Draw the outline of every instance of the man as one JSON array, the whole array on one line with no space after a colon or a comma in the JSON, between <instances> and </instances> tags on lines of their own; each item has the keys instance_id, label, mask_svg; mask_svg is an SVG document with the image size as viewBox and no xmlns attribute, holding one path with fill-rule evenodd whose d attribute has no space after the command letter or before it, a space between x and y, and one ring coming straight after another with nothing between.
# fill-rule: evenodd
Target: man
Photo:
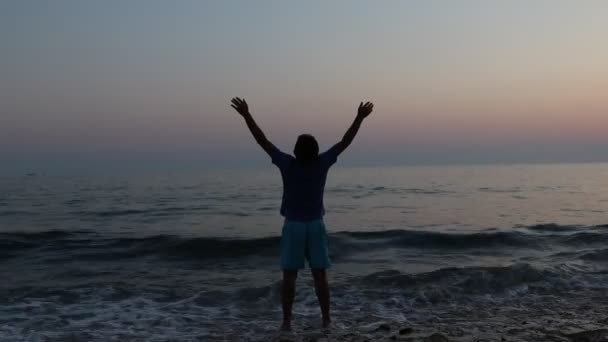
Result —
<instances>
[{"instance_id":1,"label":"man","mask_svg":"<svg viewBox=\"0 0 608 342\"><path fill-rule=\"evenodd\" d=\"M312 135L304 134L299 136L294 149L294 157L281 151L268 140L253 118L244 99L233 98L231 106L242 116L256 141L271 158L273 163L280 169L283 183L283 194L280 214L285 217L281 240L281 268L283 272L282 291L282 301L283 317L282 330L291 330L292 307L295 294L295 284L299 268L303 270L305 258L311 269L317 295L322 314L322 322L324 329L330 326L330 295L326 271L330 264L328 253L326 229L323 220L324 213L323 196L327 173L330 167L337 161L337 157L351 144L363 121L373 110L372 102L360 103L356 118L341 140L327 151L320 154L316 139Z\"/></svg>"}]
</instances>

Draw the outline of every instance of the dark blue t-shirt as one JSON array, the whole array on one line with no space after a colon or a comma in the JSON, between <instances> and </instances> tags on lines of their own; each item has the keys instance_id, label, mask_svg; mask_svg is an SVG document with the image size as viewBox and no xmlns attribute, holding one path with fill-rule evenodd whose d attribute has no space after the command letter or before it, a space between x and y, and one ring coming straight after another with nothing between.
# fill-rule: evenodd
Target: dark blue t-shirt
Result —
<instances>
[{"instance_id":1,"label":"dark blue t-shirt","mask_svg":"<svg viewBox=\"0 0 608 342\"><path fill-rule=\"evenodd\" d=\"M283 192L281 208L281 213L287 220L302 221L309 221L322 218L325 213L323 201L323 197L327 174L329 169L337 160L338 153L338 149L335 145L327 151L319 155L318 161L307 164L303 164L299 162L292 156L283 152L276 148L270 153L273 163L280 169L283 182Z\"/></svg>"}]
</instances>

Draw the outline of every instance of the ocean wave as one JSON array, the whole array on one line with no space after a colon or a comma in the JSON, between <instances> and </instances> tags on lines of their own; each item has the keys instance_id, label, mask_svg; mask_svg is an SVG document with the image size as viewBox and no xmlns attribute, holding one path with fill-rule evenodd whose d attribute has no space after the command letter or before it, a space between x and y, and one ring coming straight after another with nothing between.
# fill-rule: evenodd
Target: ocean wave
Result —
<instances>
[{"instance_id":1,"label":"ocean wave","mask_svg":"<svg viewBox=\"0 0 608 342\"><path fill-rule=\"evenodd\" d=\"M410 274L395 270L386 270L349 278L348 282L334 282L333 289L337 296L345 296L354 289L366 293L364 297L371 300L375 299L386 298L388 291L397 291L401 294L419 300L450 300L457 298L465 299L472 295L499 295L519 290L543 292L548 290L557 291L572 288L571 275L556 269L551 269L536 267L526 263L518 263L507 266L481 267L448 267L429 272ZM280 280L264 285L239 287L229 290L216 290L211 293L200 293L199 297L204 298L221 296L237 302L253 302L264 300L279 302Z\"/></svg>"},{"instance_id":2,"label":"ocean wave","mask_svg":"<svg viewBox=\"0 0 608 342\"><path fill-rule=\"evenodd\" d=\"M523 191L518 187L508 188L487 187L481 187L477 189L479 190L477 191L484 192L504 193L515 193Z\"/></svg>"},{"instance_id":3,"label":"ocean wave","mask_svg":"<svg viewBox=\"0 0 608 342\"><path fill-rule=\"evenodd\" d=\"M27 232L0 232L0 239L5 240L47 240L60 239L78 235L79 234L87 234L91 232L85 231L78 231L56 230L47 230L49 231Z\"/></svg>"},{"instance_id":4,"label":"ocean wave","mask_svg":"<svg viewBox=\"0 0 608 342\"><path fill-rule=\"evenodd\" d=\"M513 288L537 284L544 281L550 281L555 285L561 276L558 272L551 270L536 268L528 264L523 263L500 267L482 267L444 268L431 272L415 274L406 274L396 270L381 271L364 276L355 281L361 285L386 288L387 287L416 292L423 291L431 285L453 294L491 294L502 293Z\"/></svg>"},{"instance_id":5,"label":"ocean wave","mask_svg":"<svg viewBox=\"0 0 608 342\"><path fill-rule=\"evenodd\" d=\"M506 266L484 267L448 267L429 272L410 274L395 270L386 270L359 276L353 276L345 280L334 280L331 288L337 297L346 298L356 292L356 296L370 300L381 300L397 292L403 297L423 303L450 302L454 300L469 300L470 296L507 295L521 291L541 293L565 291L575 289L576 281L571 274L555 269L536 267L526 263L519 263ZM13 294L11 301L26 298L52 298L61 305L72 304L83 298L95 296L104 301L119 301L126 298L144 295L153 297L155 301L174 306L189 302L194 302L200 305L216 305L224 303L241 303L280 302L280 280L256 283L240 283L225 287L207 288L188 298L182 298L169 288L158 292L158 286L169 286L160 282L154 288L143 285L137 292L132 286L142 280L123 281L113 280L82 282L68 287L54 285L40 286L33 284L29 286L20 286ZM68 274L73 278L90 276L94 273ZM186 285L196 287L195 282ZM311 291L308 295L314 295Z\"/></svg>"},{"instance_id":6,"label":"ocean wave","mask_svg":"<svg viewBox=\"0 0 608 342\"><path fill-rule=\"evenodd\" d=\"M559 225L554 223L551 223L547 224L540 224L527 227L527 229L534 231L549 232L567 232L574 231L580 228L578 228L578 227L566 225Z\"/></svg>"},{"instance_id":7,"label":"ocean wave","mask_svg":"<svg viewBox=\"0 0 608 342\"><path fill-rule=\"evenodd\" d=\"M17 216L27 216L38 215L39 213L33 211L19 210L2 210L4 211L0 211L0 217Z\"/></svg>"},{"instance_id":8,"label":"ocean wave","mask_svg":"<svg viewBox=\"0 0 608 342\"><path fill-rule=\"evenodd\" d=\"M186 238L169 235L158 235L144 238L131 238L109 239L97 242L93 248L84 245L81 252L76 251L81 258L94 260L128 258L147 256L156 256L168 258L213 259L230 259L248 257L268 257L278 255L280 238L275 237L252 239L195 238Z\"/></svg>"},{"instance_id":9,"label":"ocean wave","mask_svg":"<svg viewBox=\"0 0 608 342\"><path fill-rule=\"evenodd\" d=\"M395 194L427 194L431 195L444 194L452 194L452 191L436 188L408 188L398 187L380 186L376 186L364 187L358 186L356 187L335 187L329 188L325 191L329 193L341 194L358 193L360 197L361 195L370 196L384 193Z\"/></svg>"},{"instance_id":10,"label":"ocean wave","mask_svg":"<svg viewBox=\"0 0 608 342\"><path fill-rule=\"evenodd\" d=\"M514 231L503 232L503 231L494 232L472 233L467 234L463 233L452 233L402 230L389 230L391 231L371 232L347 232L337 233L337 235L344 235L360 241L362 240L391 247L430 248L453 249L483 248L500 246L521 247L531 247L536 246L537 242L533 237L522 232Z\"/></svg>"},{"instance_id":11,"label":"ocean wave","mask_svg":"<svg viewBox=\"0 0 608 342\"><path fill-rule=\"evenodd\" d=\"M167 216L187 212L203 211L209 209L209 206L186 206L184 207L149 208L145 209L120 209L112 210L90 211L74 211L69 214L76 216L88 217L107 218L135 215Z\"/></svg>"},{"instance_id":12,"label":"ocean wave","mask_svg":"<svg viewBox=\"0 0 608 342\"><path fill-rule=\"evenodd\" d=\"M597 250L583 254L580 258L584 260L597 261L603 262L608 261L608 249L599 249L601 250Z\"/></svg>"},{"instance_id":13,"label":"ocean wave","mask_svg":"<svg viewBox=\"0 0 608 342\"><path fill-rule=\"evenodd\" d=\"M608 243L608 234L603 232L591 231L582 231L584 232L579 232L568 235L559 236L558 241L562 244L570 246L593 245L599 244L604 245Z\"/></svg>"},{"instance_id":14,"label":"ocean wave","mask_svg":"<svg viewBox=\"0 0 608 342\"><path fill-rule=\"evenodd\" d=\"M78 256L87 259L115 259L153 255L173 258L218 259L230 259L246 257L275 257L279 254L280 236L243 239L203 237L187 237L172 235L158 235L143 237L107 237L88 231L74 231L54 230L29 233L0 233L0 248L14 256L33 248L44 247L44 251L67 251L66 257ZM454 233L414 230L393 230L365 232L337 232L329 235L331 257L338 259L362 253L386 249L403 249L458 252L469 253L474 250L478 253L492 254L496 253L503 254L513 249L550 249L556 246L573 247L605 245L608 241L608 231L602 228L594 227L582 228L549 224L508 231L489 231L474 233Z\"/></svg>"}]
</instances>

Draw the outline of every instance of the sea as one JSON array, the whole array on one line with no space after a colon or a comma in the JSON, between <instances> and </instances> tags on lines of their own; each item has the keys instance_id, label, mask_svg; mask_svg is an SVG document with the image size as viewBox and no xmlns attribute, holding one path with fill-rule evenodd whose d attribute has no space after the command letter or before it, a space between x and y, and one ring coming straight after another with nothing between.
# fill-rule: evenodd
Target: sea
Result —
<instances>
[{"instance_id":1,"label":"sea","mask_svg":"<svg viewBox=\"0 0 608 342\"><path fill-rule=\"evenodd\" d=\"M268 341L275 338L281 322L279 248L282 219L279 213L282 187L279 171L270 165L261 168L124 173L75 175L27 174L0 177L0 341ZM482 336L499 331L507 337L521 329L565 334L565 329L604 329L608 322L608 163L569 164L371 167L333 167L327 179L325 201L330 255L333 265L328 272L331 290L333 329L355 333L381 321L419 329L432 326L449 336ZM294 308L294 335L320 328L320 314L309 270L300 271ZM520 340L540 340L531 333Z\"/></svg>"}]
</instances>

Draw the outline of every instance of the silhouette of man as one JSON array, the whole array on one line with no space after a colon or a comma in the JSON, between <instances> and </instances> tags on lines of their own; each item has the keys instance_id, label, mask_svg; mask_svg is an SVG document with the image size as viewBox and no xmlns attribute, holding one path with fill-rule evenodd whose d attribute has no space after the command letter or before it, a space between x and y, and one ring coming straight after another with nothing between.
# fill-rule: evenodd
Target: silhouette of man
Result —
<instances>
[{"instance_id":1,"label":"silhouette of man","mask_svg":"<svg viewBox=\"0 0 608 342\"><path fill-rule=\"evenodd\" d=\"M271 158L273 163L280 169L283 183L283 193L280 214L286 218L282 229L280 262L283 275L281 295L283 314L282 330L291 330L292 309L295 293L295 286L298 270L304 269L306 259L310 266L322 315L322 324L325 329L330 326L330 294L326 271L330 266L328 251L326 229L323 220L324 212L323 197L327 174L330 167L337 161L337 157L351 144L363 121L373 110L372 102L360 103L356 118L341 140L327 151L320 154L317 141L312 135L304 134L298 137L294 150L294 157L281 151L268 140L251 115L245 99L233 98L231 106L242 116L256 141Z\"/></svg>"}]
</instances>

